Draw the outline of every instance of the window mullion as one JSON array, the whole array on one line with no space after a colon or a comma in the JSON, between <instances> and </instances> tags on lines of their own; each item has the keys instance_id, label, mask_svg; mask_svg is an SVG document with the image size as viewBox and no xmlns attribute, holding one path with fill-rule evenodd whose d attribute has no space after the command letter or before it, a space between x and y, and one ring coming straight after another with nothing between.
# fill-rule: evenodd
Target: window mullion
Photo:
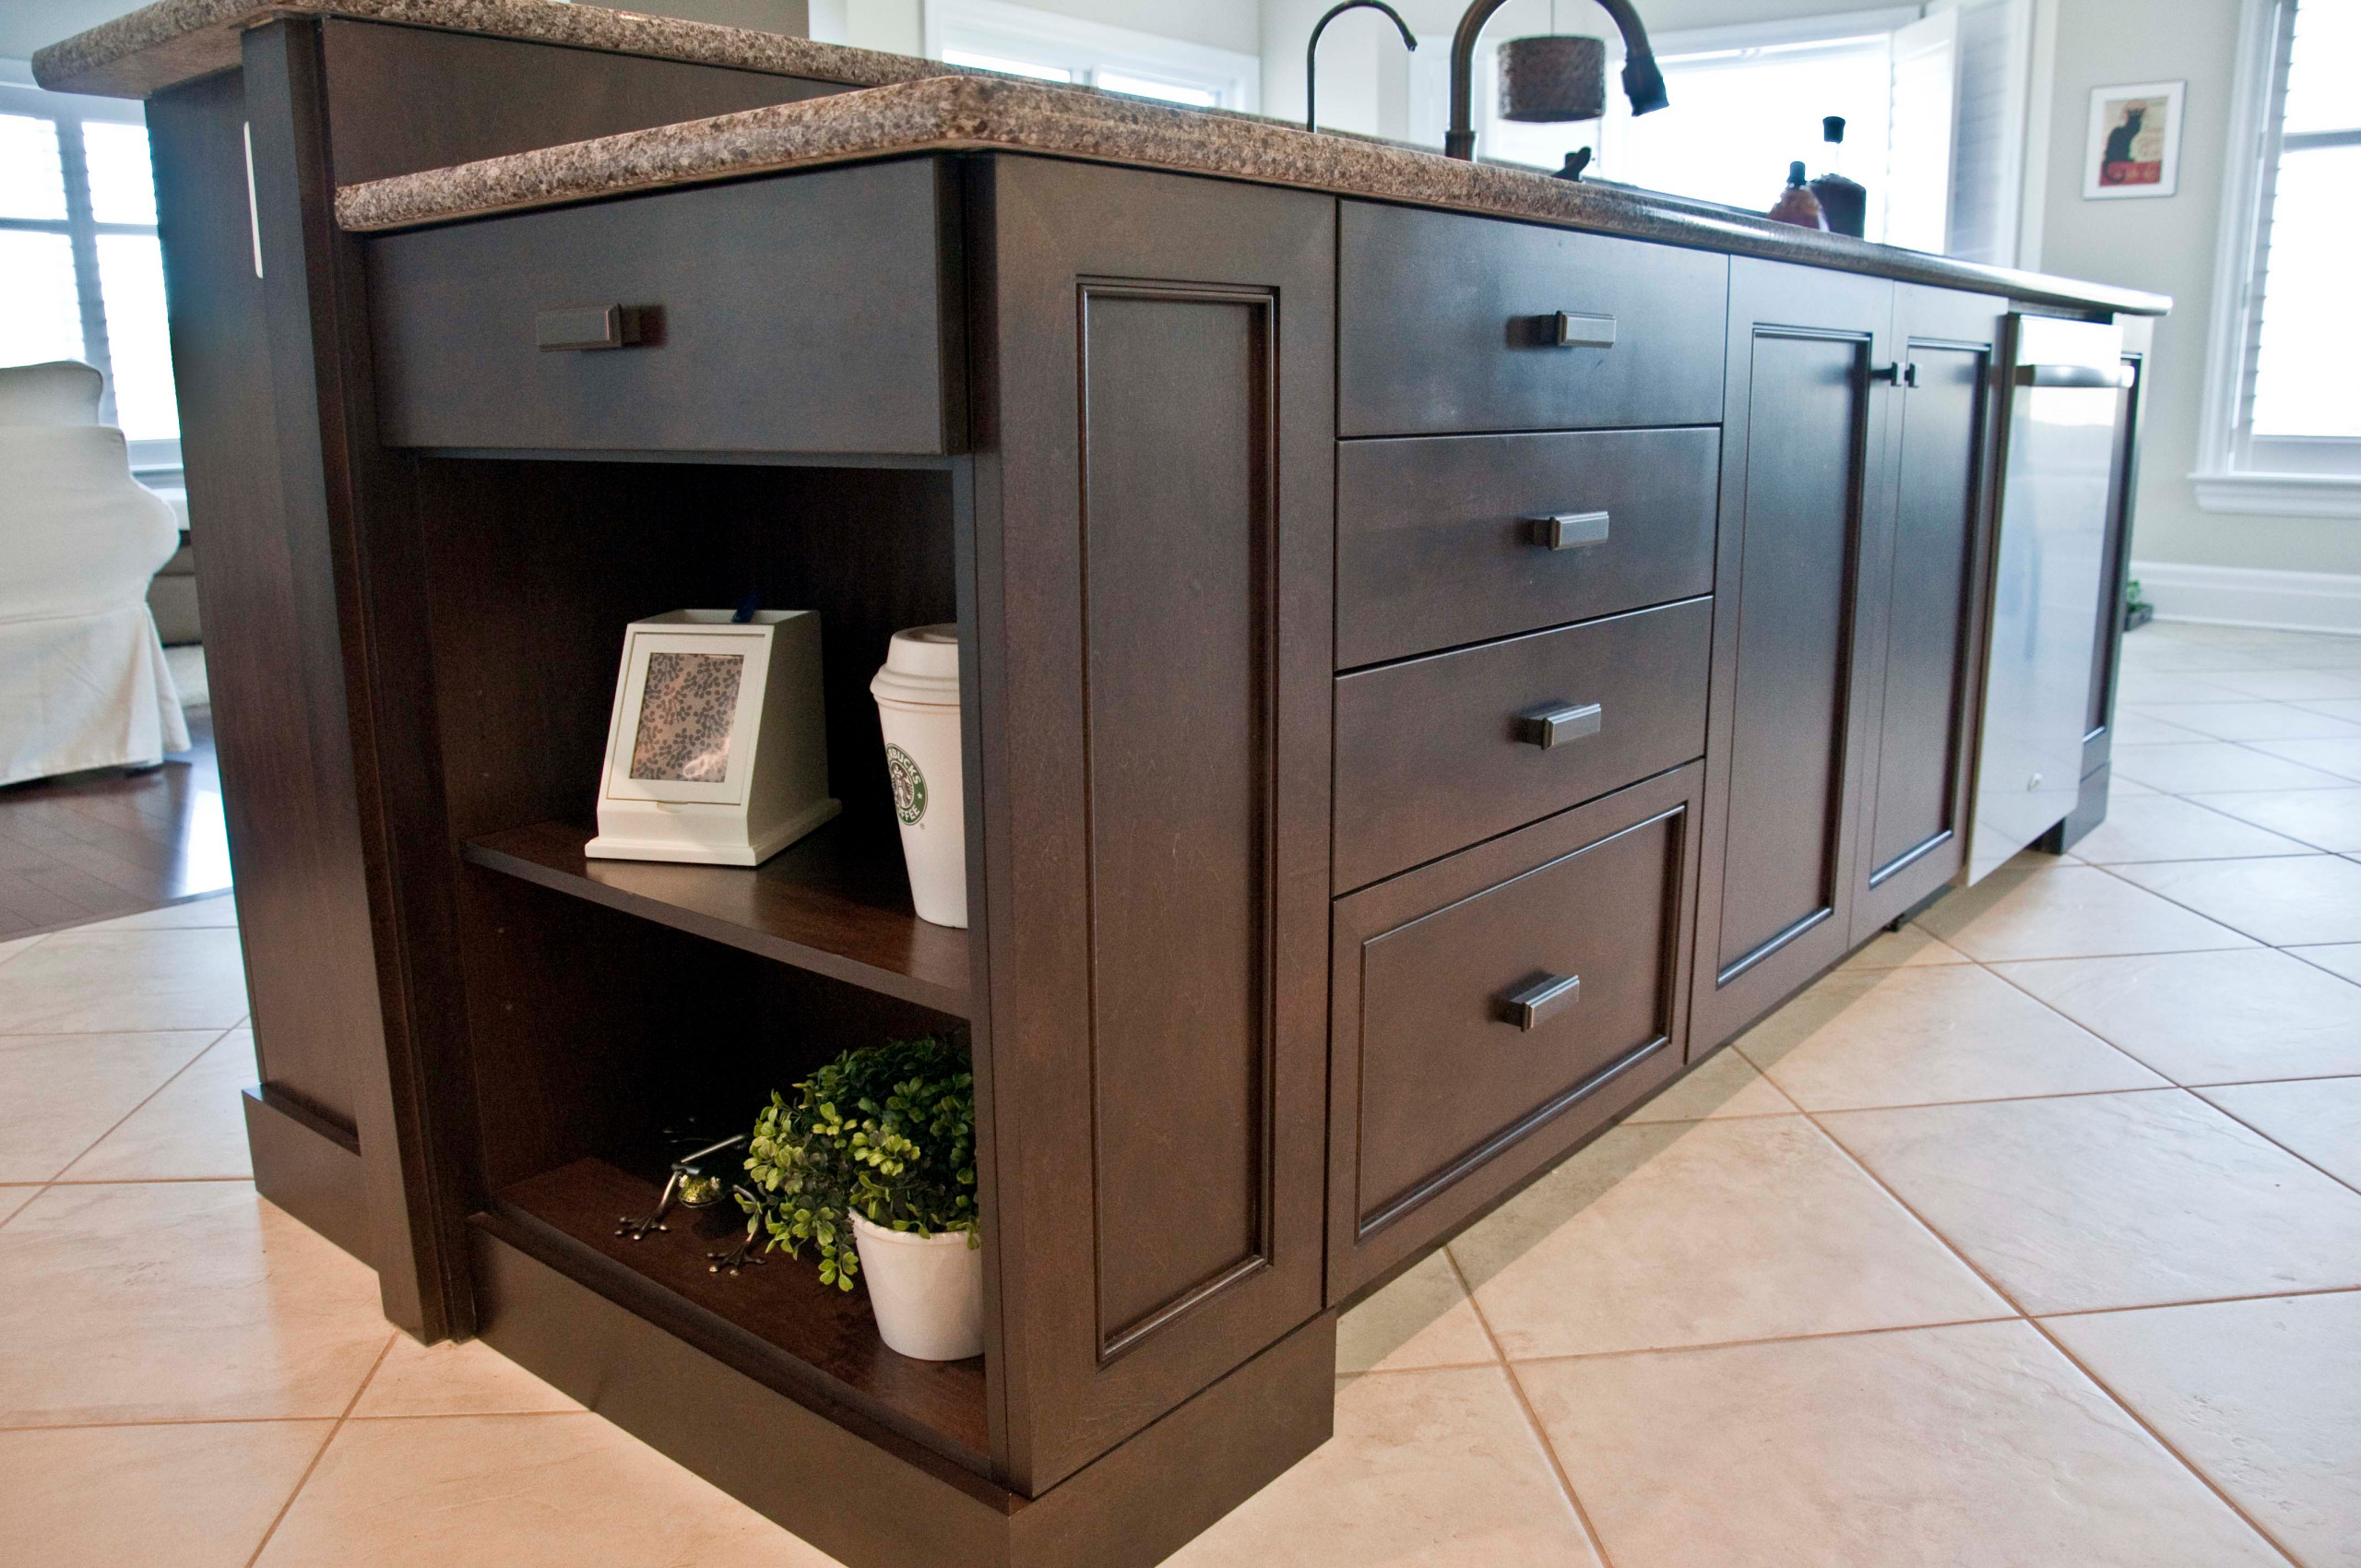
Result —
<instances>
[{"instance_id":1,"label":"window mullion","mask_svg":"<svg viewBox=\"0 0 2361 1568\"><path fill-rule=\"evenodd\" d=\"M116 423L114 380L96 245L96 234L85 149L79 120L61 115L56 122L67 211L67 227L73 257L86 360L101 372L105 380L100 419L106 423Z\"/></svg>"}]
</instances>

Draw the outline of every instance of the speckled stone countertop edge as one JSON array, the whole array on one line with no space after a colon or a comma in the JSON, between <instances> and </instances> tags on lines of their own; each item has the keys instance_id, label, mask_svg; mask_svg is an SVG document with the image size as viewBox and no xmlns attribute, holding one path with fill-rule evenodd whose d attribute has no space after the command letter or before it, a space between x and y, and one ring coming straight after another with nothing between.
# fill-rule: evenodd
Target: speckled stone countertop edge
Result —
<instances>
[{"instance_id":1,"label":"speckled stone countertop edge","mask_svg":"<svg viewBox=\"0 0 2361 1568\"><path fill-rule=\"evenodd\" d=\"M911 80L345 186L337 194L337 220L350 232L376 232L832 164L930 152L991 150L1029 153L1198 174L1494 216L2071 306L2155 315L2170 309L2171 300L2155 294L1989 267L1772 222L1734 209L1441 155L1358 137L1311 134L1273 121L1179 109L1133 99L995 77L960 76Z\"/></svg>"},{"instance_id":2,"label":"speckled stone countertop edge","mask_svg":"<svg viewBox=\"0 0 2361 1568\"><path fill-rule=\"evenodd\" d=\"M242 33L277 19L294 18L336 18L435 29L866 86L959 74L962 68L935 62L765 31L550 0L159 0L34 53L35 80L51 90L142 99L180 82L239 65Z\"/></svg>"}]
</instances>

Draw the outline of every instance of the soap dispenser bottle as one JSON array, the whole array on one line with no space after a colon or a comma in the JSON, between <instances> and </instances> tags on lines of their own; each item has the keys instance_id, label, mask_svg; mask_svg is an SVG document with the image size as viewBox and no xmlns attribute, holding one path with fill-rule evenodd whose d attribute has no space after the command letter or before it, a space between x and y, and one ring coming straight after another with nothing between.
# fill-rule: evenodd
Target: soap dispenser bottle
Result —
<instances>
[{"instance_id":1,"label":"soap dispenser bottle","mask_svg":"<svg viewBox=\"0 0 2361 1568\"><path fill-rule=\"evenodd\" d=\"M1797 160L1790 163L1787 184L1767 216L1773 220L1808 229L1821 230L1827 227L1820 202L1806 183L1804 162Z\"/></svg>"},{"instance_id":2,"label":"soap dispenser bottle","mask_svg":"<svg viewBox=\"0 0 2361 1568\"><path fill-rule=\"evenodd\" d=\"M1809 182L1809 188L1816 196L1829 230L1856 237L1864 237L1868 191L1833 167ZM1841 161L1845 125L1845 117L1833 115L1823 117L1824 140L1839 150L1831 154L1832 164Z\"/></svg>"}]
</instances>

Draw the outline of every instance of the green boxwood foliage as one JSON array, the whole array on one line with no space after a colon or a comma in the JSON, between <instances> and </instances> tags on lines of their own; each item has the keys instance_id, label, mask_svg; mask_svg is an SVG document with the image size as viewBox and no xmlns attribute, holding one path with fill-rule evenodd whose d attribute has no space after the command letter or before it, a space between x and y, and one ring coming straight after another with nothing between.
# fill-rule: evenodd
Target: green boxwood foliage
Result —
<instances>
[{"instance_id":1,"label":"green boxwood foliage","mask_svg":"<svg viewBox=\"0 0 2361 1568\"><path fill-rule=\"evenodd\" d=\"M848 1221L854 1212L883 1228L926 1236L964 1231L977 1246L973 1080L965 1046L932 1037L849 1051L784 1094L775 1093L753 1129L740 1203L749 1215L749 1229L766 1231L770 1246L799 1259L807 1242L816 1248L822 1280L850 1291L860 1268Z\"/></svg>"}]
</instances>

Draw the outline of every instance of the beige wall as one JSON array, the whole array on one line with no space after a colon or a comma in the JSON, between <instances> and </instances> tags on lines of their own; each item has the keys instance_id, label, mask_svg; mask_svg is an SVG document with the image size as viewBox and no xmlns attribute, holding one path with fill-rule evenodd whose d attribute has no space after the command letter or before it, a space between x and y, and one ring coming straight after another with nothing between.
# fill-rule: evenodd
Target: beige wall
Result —
<instances>
[{"instance_id":1,"label":"beige wall","mask_svg":"<svg viewBox=\"0 0 2361 1568\"><path fill-rule=\"evenodd\" d=\"M2340 520L2235 516L2200 511L2187 476L2194 469L2219 230L2239 9L2237 0L2056 0L2056 77L2039 266L2043 270L2172 294L2177 310L2159 325L2134 545L2135 556L2149 561L2314 572L2361 573L2361 525ZM2091 88L2172 78L2188 81L2177 194L2170 198L2085 201L2081 172Z\"/></svg>"}]
</instances>

